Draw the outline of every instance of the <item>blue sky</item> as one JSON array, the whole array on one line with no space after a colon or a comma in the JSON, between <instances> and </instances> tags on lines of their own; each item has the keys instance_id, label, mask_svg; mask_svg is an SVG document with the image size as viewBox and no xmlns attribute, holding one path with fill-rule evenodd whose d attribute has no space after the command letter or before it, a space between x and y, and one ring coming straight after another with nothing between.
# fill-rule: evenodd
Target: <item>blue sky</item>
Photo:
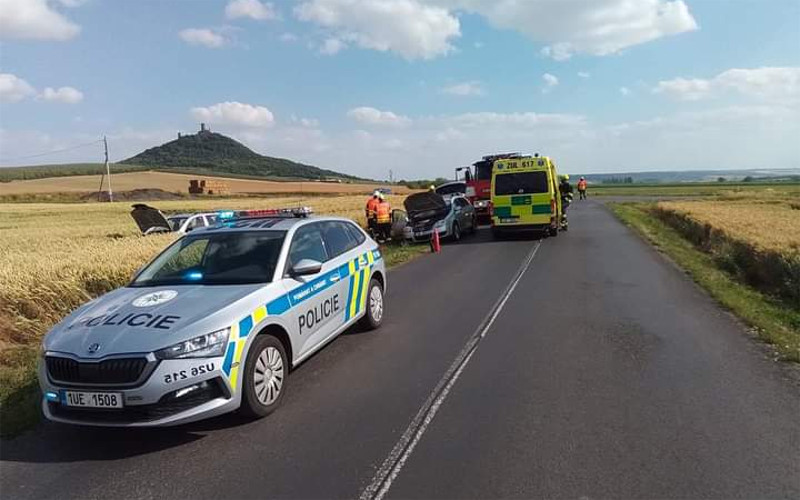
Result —
<instances>
[{"instance_id":1,"label":"blue sky","mask_svg":"<svg viewBox=\"0 0 800 500\"><path fill-rule=\"evenodd\" d=\"M384 178L392 168L397 178L441 177L485 154L508 149L554 156L566 171L592 172L800 166L800 0L529 0L300 0L272 1L0 0L0 166L101 160L99 147L91 145L49 155L33 156L82 145L107 134L114 161L196 129L201 120L264 154L286 157L358 175Z\"/></svg>"}]
</instances>

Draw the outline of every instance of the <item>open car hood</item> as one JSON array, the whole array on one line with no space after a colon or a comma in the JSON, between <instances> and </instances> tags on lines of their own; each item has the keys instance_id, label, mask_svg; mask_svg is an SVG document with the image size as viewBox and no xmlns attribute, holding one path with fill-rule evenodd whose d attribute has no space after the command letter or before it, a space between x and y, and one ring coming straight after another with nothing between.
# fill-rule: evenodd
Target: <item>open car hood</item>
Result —
<instances>
[{"instance_id":1,"label":"open car hood","mask_svg":"<svg viewBox=\"0 0 800 500\"><path fill-rule=\"evenodd\" d=\"M144 235L160 232L171 232L171 228L165 216L157 209L144 204L134 204L131 215Z\"/></svg>"},{"instance_id":2,"label":"open car hood","mask_svg":"<svg viewBox=\"0 0 800 500\"><path fill-rule=\"evenodd\" d=\"M442 219L447 216L449 209L443 197L437 193L429 192L417 193L408 196L404 202L404 206L411 220L416 220L421 218L430 219Z\"/></svg>"}]
</instances>

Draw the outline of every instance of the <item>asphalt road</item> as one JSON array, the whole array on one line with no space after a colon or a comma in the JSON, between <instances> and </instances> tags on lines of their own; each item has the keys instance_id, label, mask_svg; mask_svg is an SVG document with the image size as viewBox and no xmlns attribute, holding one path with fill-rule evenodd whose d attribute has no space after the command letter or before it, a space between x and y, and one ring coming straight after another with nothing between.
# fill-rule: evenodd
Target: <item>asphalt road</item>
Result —
<instances>
[{"instance_id":1,"label":"asphalt road","mask_svg":"<svg viewBox=\"0 0 800 500\"><path fill-rule=\"evenodd\" d=\"M348 332L293 372L283 408L264 420L246 421L230 416L175 429L149 430L105 430L48 424L0 446L2 498L371 498L495 498L499 497L644 498L800 498L800 380L797 369L771 360L767 351L676 268L615 220L599 202L575 203L569 233L555 238L493 241L487 231L391 271L386 324L377 332Z\"/></svg>"}]
</instances>

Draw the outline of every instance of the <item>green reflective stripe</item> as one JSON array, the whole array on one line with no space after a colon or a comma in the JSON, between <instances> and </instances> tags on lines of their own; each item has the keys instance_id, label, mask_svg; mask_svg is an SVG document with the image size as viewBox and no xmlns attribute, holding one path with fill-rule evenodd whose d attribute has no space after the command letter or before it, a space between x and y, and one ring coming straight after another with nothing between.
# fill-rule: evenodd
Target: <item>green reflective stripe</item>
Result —
<instances>
[{"instance_id":1,"label":"green reflective stripe","mask_svg":"<svg viewBox=\"0 0 800 500\"><path fill-rule=\"evenodd\" d=\"M549 204L535 204L537 205L532 205L532 214L550 214L551 212L551 208Z\"/></svg>"},{"instance_id":2,"label":"green reflective stripe","mask_svg":"<svg viewBox=\"0 0 800 500\"><path fill-rule=\"evenodd\" d=\"M495 216L502 217L510 217L511 215L511 207L509 206L502 206L498 207L496 205L493 209L493 213Z\"/></svg>"},{"instance_id":3,"label":"green reflective stripe","mask_svg":"<svg viewBox=\"0 0 800 500\"><path fill-rule=\"evenodd\" d=\"M523 205L529 205L532 203L532 199L529 195L527 196L514 196L511 198L511 202L512 206Z\"/></svg>"}]
</instances>

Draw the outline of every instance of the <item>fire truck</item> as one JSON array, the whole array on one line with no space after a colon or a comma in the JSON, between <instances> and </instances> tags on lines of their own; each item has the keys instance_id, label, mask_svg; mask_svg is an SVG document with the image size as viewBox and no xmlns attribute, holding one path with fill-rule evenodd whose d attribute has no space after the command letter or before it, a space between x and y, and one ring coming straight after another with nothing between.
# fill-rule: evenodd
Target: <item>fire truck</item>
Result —
<instances>
[{"instance_id":1,"label":"fire truck","mask_svg":"<svg viewBox=\"0 0 800 500\"><path fill-rule=\"evenodd\" d=\"M495 161L503 159L510 159L523 157L521 153L504 153L500 154L490 155L485 156L479 161L475 162L471 166L459 167L455 169L455 175L456 181L463 182L466 186L466 190L465 195L475 207L477 216L481 223L485 223L490 221L492 211L491 202L491 188L492 168Z\"/></svg>"}]
</instances>

